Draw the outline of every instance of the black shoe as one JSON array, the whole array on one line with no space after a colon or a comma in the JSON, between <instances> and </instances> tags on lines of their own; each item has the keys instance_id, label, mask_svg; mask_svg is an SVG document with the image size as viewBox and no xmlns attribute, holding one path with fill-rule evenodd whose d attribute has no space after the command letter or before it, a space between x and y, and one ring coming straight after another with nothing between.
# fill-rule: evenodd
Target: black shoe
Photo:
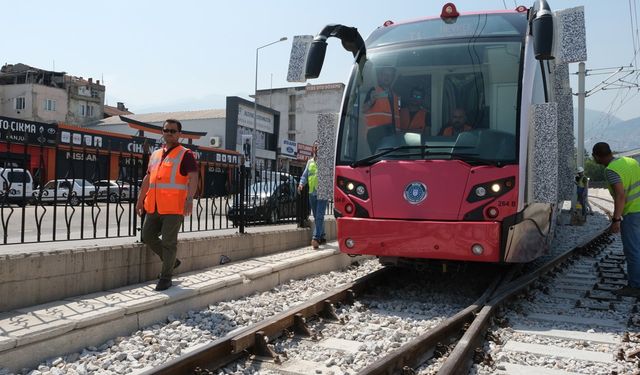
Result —
<instances>
[{"instance_id":1,"label":"black shoe","mask_svg":"<svg viewBox=\"0 0 640 375\"><path fill-rule=\"evenodd\" d=\"M180 260L176 258L173 269L174 269L178 268L181 264L181 261Z\"/></svg>"},{"instance_id":2,"label":"black shoe","mask_svg":"<svg viewBox=\"0 0 640 375\"><path fill-rule=\"evenodd\" d=\"M324 244L328 243L326 242L328 241L324 238L321 238L319 241L321 245Z\"/></svg>"},{"instance_id":3,"label":"black shoe","mask_svg":"<svg viewBox=\"0 0 640 375\"><path fill-rule=\"evenodd\" d=\"M160 279L157 284L155 290L158 291L162 291L167 289L171 287L172 286L172 282L171 279L164 278L160 278Z\"/></svg>"}]
</instances>

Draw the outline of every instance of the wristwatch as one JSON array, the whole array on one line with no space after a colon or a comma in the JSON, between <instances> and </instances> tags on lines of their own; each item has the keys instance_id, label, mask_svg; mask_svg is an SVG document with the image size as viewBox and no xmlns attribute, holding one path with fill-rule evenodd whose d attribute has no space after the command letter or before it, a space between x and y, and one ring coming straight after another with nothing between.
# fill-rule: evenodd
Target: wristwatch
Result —
<instances>
[{"instance_id":1,"label":"wristwatch","mask_svg":"<svg viewBox=\"0 0 640 375\"><path fill-rule=\"evenodd\" d=\"M613 218L610 220L614 223L617 222L621 222L622 220L622 218L620 217L618 218Z\"/></svg>"}]
</instances>

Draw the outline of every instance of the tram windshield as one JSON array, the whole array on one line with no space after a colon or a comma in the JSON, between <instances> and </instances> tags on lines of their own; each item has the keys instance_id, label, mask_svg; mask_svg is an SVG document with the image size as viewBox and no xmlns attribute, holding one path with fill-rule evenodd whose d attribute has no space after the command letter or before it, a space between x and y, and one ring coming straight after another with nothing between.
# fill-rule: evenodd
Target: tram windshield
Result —
<instances>
[{"instance_id":1,"label":"tram windshield","mask_svg":"<svg viewBox=\"0 0 640 375\"><path fill-rule=\"evenodd\" d=\"M459 16L458 22L451 24L435 19L399 25L377 31L367 41L367 55L355 66L345 101L338 146L337 164L361 165L383 160L458 159L471 163L505 164L517 161L517 120L520 70L524 29L527 21L519 14Z\"/></svg>"}]
</instances>

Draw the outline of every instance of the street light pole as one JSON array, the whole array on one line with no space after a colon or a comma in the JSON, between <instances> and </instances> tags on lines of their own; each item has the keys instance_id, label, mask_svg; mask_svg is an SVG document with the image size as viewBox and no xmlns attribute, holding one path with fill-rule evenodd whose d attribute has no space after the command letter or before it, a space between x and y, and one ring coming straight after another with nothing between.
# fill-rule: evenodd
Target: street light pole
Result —
<instances>
[{"instance_id":1,"label":"street light pole","mask_svg":"<svg viewBox=\"0 0 640 375\"><path fill-rule=\"evenodd\" d=\"M258 71L258 64L259 50L274 44L287 40L287 37L283 37L278 40L256 48L255 76L254 93L254 114L253 127L252 140L251 163L251 179L255 179L256 161L257 150L256 149L256 141L257 133L256 129L257 123L257 93Z\"/></svg>"}]
</instances>

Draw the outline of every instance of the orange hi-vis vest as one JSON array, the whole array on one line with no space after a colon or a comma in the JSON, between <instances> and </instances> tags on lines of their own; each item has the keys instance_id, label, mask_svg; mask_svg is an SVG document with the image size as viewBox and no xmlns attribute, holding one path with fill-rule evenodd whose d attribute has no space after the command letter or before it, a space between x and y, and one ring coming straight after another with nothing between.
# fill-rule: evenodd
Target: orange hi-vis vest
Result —
<instances>
[{"instance_id":1,"label":"orange hi-vis vest","mask_svg":"<svg viewBox=\"0 0 640 375\"><path fill-rule=\"evenodd\" d=\"M426 114L426 110L420 108L414 115L412 119L409 109L403 108L400 113L400 127L397 129L406 131L413 130L417 130L422 131L425 126Z\"/></svg>"},{"instance_id":2,"label":"orange hi-vis vest","mask_svg":"<svg viewBox=\"0 0 640 375\"><path fill-rule=\"evenodd\" d=\"M373 127L397 123L399 120L399 101L397 95L378 86L374 91L375 98L369 98L374 101L372 107L365 112L365 120L368 127ZM391 99L393 102L393 113L391 109Z\"/></svg>"},{"instance_id":3,"label":"orange hi-vis vest","mask_svg":"<svg viewBox=\"0 0 640 375\"><path fill-rule=\"evenodd\" d=\"M442 133L442 136L452 136L453 134L453 130L454 130L453 126L448 126L450 127L445 128ZM462 131L468 131L472 130L472 127L468 125L465 124Z\"/></svg>"},{"instance_id":4,"label":"orange hi-vis vest","mask_svg":"<svg viewBox=\"0 0 640 375\"><path fill-rule=\"evenodd\" d=\"M164 160L162 158L163 150L159 149L153 152L150 158L148 167L149 175L149 189L146 195L144 203L144 208L147 213L151 213L155 212L157 207L158 214L176 214L183 215L185 203L188 192L188 176L182 176L180 173L180 165L184 156L189 149L179 145L170 150Z\"/></svg>"}]
</instances>

